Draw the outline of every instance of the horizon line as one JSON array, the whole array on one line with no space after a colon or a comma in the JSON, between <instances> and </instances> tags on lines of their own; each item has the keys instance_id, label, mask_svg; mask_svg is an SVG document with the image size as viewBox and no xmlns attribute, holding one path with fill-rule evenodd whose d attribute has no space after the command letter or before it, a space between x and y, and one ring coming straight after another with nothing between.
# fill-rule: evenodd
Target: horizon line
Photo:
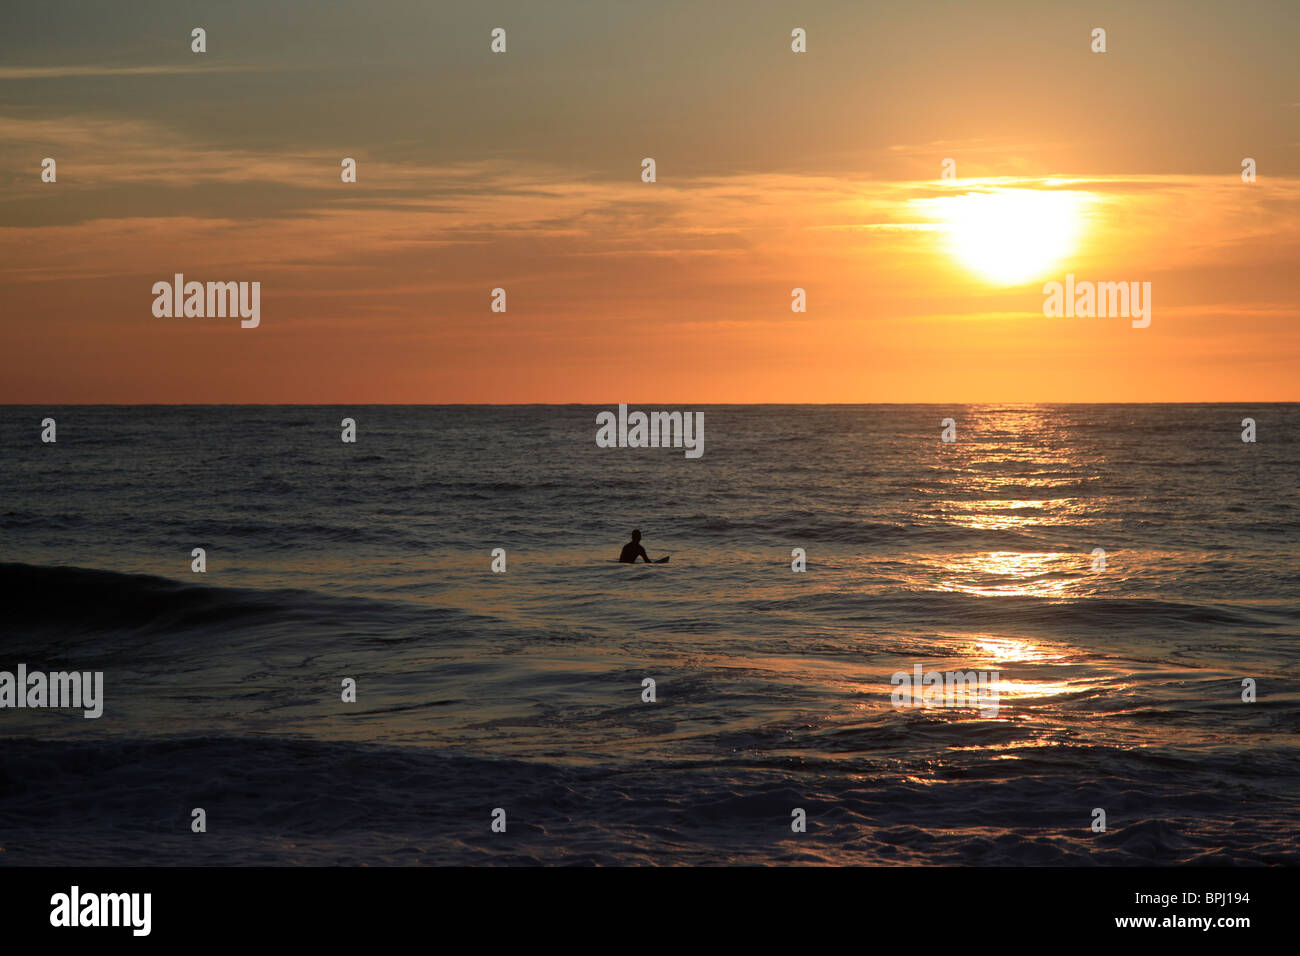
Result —
<instances>
[{"instance_id":1,"label":"horizon line","mask_svg":"<svg viewBox=\"0 0 1300 956\"><path fill-rule=\"evenodd\" d=\"M1019 405L1036 406L1082 406L1086 407L1156 405L1230 405L1234 404L1275 405L1300 404L1300 400L1256 399L1220 399L1199 401L1123 401L1101 402L1039 401L967 401L883 402L711 402L707 401L569 402L294 402L16 402L0 403L0 408L77 407L577 407L606 408L611 405L701 405L719 407L842 407L887 406Z\"/></svg>"}]
</instances>

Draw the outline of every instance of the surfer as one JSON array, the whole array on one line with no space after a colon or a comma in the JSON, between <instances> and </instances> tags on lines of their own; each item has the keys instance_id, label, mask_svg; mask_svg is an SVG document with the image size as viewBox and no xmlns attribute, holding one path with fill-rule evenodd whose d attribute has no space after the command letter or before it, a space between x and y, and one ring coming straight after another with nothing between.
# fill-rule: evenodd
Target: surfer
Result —
<instances>
[{"instance_id":1,"label":"surfer","mask_svg":"<svg viewBox=\"0 0 1300 956\"><path fill-rule=\"evenodd\" d=\"M653 562L649 558L644 548L640 543L641 535L640 530L633 530L631 534L632 540L623 547L619 559L620 563L634 563L639 555L646 563L667 563L669 559L668 555Z\"/></svg>"}]
</instances>

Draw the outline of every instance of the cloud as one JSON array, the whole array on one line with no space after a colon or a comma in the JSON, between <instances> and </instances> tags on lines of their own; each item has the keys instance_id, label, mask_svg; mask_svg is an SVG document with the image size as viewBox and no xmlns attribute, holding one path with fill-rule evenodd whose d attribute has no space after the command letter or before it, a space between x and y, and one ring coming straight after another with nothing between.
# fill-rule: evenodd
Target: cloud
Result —
<instances>
[{"instance_id":1,"label":"cloud","mask_svg":"<svg viewBox=\"0 0 1300 956\"><path fill-rule=\"evenodd\" d=\"M774 172L688 177L643 184L634 166L622 182L528 159L498 158L456 163L388 162L383 142L361 150L284 153L198 141L157 122L89 116L34 118L0 116L0 165L30 172L12 177L1 197L0 272L8 283L141 281L182 271L257 278L284 295L294 288L344 312L368 298L368 309L398 315L420 299L453 301L453 311L495 285L525 286L558 317L650 308L665 295L674 303L666 323L764 321L779 287L808 286L821 312L867 319L999 308L982 299L992 291L957 266L941 247L943 197L1010 187L1075 191L1089 197L1089 236L1068 265L1077 275L1161 277L1161 305L1179 307L1206 296L1284 310L1291 300L1280 269L1297 255L1300 181L1272 178L1248 185L1233 176L1070 176L909 181ZM47 154L59 158L59 184L41 184L36 161ZM340 158L358 158L358 183L339 182ZM1213 273L1220 288L1196 286Z\"/></svg>"},{"instance_id":2,"label":"cloud","mask_svg":"<svg viewBox=\"0 0 1300 956\"><path fill-rule=\"evenodd\" d=\"M300 68L284 66L224 65L150 65L123 67L115 66L59 66L37 67L0 66L0 80L50 79L80 77L173 75L264 72L279 72Z\"/></svg>"}]
</instances>

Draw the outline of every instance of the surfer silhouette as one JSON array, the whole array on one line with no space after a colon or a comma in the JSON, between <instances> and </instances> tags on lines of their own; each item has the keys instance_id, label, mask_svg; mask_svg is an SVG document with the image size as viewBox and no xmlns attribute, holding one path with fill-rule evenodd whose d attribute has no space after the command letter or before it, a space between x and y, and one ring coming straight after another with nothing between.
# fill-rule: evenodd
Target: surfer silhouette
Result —
<instances>
[{"instance_id":1,"label":"surfer silhouette","mask_svg":"<svg viewBox=\"0 0 1300 956\"><path fill-rule=\"evenodd\" d=\"M623 547L619 559L620 563L635 563L638 556L642 558L645 563L667 563L669 559L668 555L653 562L649 558L644 548L640 543L641 535L640 530L633 530L631 534L632 540Z\"/></svg>"}]
</instances>

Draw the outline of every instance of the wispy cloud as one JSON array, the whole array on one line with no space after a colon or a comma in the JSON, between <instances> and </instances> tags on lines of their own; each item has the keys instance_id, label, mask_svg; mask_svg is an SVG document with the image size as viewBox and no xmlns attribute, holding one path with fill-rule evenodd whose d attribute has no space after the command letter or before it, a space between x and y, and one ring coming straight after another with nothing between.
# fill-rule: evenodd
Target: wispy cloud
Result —
<instances>
[{"instance_id":1,"label":"wispy cloud","mask_svg":"<svg viewBox=\"0 0 1300 956\"><path fill-rule=\"evenodd\" d=\"M81 66L48 66L44 67L0 66L0 80L44 79L80 77L129 76L207 74L230 73L278 72L302 69L298 67L271 65L252 65L220 64L216 65L203 65Z\"/></svg>"}]
</instances>

